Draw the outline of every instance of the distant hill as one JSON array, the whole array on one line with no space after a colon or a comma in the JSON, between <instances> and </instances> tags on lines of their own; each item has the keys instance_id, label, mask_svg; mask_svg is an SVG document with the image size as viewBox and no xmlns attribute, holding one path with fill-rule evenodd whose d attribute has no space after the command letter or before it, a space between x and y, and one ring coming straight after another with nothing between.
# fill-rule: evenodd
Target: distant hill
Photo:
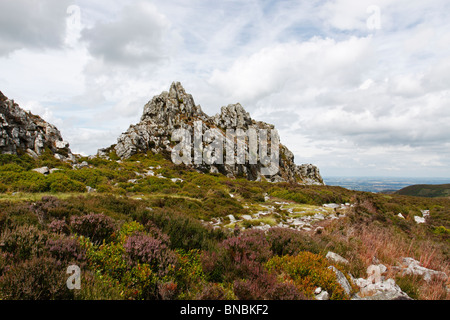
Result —
<instances>
[{"instance_id":1,"label":"distant hill","mask_svg":"<svg viewBox=\"0 0 450 320\"><path fill-rule=\"evenodd\" d=\"M409 186L397 191L396 194L403 195L415 196L428 197L450 197L450 184L432 185L419 184L421 185L415 185Z\"/></svg>"}]
</instances>

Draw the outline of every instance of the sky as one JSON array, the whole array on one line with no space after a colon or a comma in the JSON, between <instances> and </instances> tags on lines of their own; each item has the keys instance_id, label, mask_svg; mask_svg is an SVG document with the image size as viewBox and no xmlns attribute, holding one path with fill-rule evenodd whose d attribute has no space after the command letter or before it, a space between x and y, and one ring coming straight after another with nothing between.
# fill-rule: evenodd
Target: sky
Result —
<instances>
[{"instance_id":1,"label":"sky","mask_svg":"<svg viewBox=\"0 0 450 320\"><path fill-rule=\"evenodd\" d=\"M90 155L115 143L120 134L139 121L145 104L154 96L168 90L173 81L178 81L210 117L219 112L221 107L240 102L254 119L274 124L284 144L294 153L296 164L311 163L317 165L323 176L450 177L450 18L450 0L279 0L217 1L205 0L0 0L0 91L21 106L57 126L74 153Z\"/></svg>"}]
</instances>

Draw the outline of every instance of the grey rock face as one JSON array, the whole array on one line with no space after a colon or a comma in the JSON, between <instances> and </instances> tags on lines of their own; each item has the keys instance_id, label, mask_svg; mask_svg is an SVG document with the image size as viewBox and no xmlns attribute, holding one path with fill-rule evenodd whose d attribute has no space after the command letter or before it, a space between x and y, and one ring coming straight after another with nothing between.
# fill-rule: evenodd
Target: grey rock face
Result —
<instances>
[{"instance_id":1,"label":"grey rock face","mask_svg":"<svg viewBox=\"0 0 450 320\"><path fill-rule=\"evenodd\" d=\"M71 155L68 142L64 141L58 129L38 116L25 111L18 106L13 100L9 99L0 92L0 152L9 154L26 153L34 157L41 155L48 147L54 154L58 154L64 158Z\"/></svg>"},{"instance_id":2,"label":"grey rock face","mask_svg":"<svg viewBox=\"0 0 450 320\"><path fill-rule=\"evenodd\" d=\"M267 130L268 142L268 149L270 149L271 130L275 130L273 125L253 120L239 103L222 107L220 113L210 117L203 112L200 106L195 104L192 95L187 94L179 82L173 82L168 92L163 92L159 95L154 97L144 107L143 114L139 123L130 126L128 130L119 137L116 145L108 148L99 150L97 155L105 157L112 148L121 159L128 158L136 153L149 151L170 155L176 143L171 140L174 130L182 128L190 131L193 143L194 139L194 121L202 121L202 133L209 129L214 129L222 136L225 146L227 141L226 130L231 129L236 130L240 129L248 132L249 129L262 130ZM279 149L279 169L277 173L269 176L261 174L262 164L258 155L257 163L250 164L248 160L245 164L204 164L189 164L200 172L221 173L230 177L243 176L250 180L259 180L263 178L272 182L294 182L309 185L313 184L322 185L323 181L320 175L318 168L310 164L298 166L294 163L294 156L284 145L280 144ZM248 151L248 145L246 141L244 150Z\"/></svg>"}]
</instances>

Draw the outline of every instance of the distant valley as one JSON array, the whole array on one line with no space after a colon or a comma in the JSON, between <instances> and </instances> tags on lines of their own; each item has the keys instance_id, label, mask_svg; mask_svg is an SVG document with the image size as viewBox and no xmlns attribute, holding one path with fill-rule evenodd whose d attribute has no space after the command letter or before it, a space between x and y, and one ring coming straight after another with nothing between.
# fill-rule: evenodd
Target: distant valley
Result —
<instances>
[{"instance_id":1,"label":"distant valley","mask_svg":"<svg viewBox=\"0 0 450 320\"><path fill-rule=\"evenodd\" d=\"M419 185L435 185L435 186L447 184L447 190L450 190L448 183L450 183L450 178L418 178L384 177L324 177L325 184L331 186L340 186L351 190L371 192L393 193L401 190L407 187ZM400 193L400 194L417 195L419 194ZM411 192L410 188L405 192ZM417 188L413 189L417 191Z\"/></svg>"}]
</instances>

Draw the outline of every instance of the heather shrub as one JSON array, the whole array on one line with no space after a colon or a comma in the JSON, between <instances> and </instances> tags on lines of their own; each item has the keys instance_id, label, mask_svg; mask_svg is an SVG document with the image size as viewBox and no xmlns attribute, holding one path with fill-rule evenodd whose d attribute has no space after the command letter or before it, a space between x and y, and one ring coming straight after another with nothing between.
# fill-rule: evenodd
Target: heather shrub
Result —
<instances>
[{"instance_id":1,"label":"heather shrub","mask_svg":"<svg viewBox=\"0 0 450 320\"><path fill-rule=\"evenodd\" d=\"M204 269L210 280L220 282L224 279L228 281L237 278L247 278L260 268L260 264L266 262L272 255L269 242L266 239L263 231L254 229L250 229L237 236L226 239L220 243L216 252L205 253L202 258Z\"/></svg>"},{"instance_id":2,"label":"heather shrub","mask_svg":"<svg viewBox=\"0 0 450 320\"><path fill-rule=\"evenodd\" d=\"M233 257L236 263L245 258L252 261L263 262L267 261L272 255L269 242L266 240L264 232L260 230L254 229L249 230L241 233L240 235L226 239L222 242L220 246L223 252L230 257Z\"/></svg>"},{"instance_id":3,"label":"heather shrub","mask_svg":"<svg viewBox=\"0 0 450 320\"><path fill-rule=\"evenodd\" d=\"M0 277L1 279L2 274L8 270L9 268L10 263L12 263L13 259L13 255L10 253L0 251Z\"/></svg>"},{"instance_id":4,"label":"heather shrub","mask_svg":"<svg viewBox=\"0 0 450 320\"><path fill-rule=\"evenodd\" d=\"M34 257L30 260L25 261L11 267L0 279L0 296L2 299L15 300L42 300L69 299L73 298L73 292L68 289L66 285L67 275L65 274L66 268L58 265L55 259L43 256L41 257Z\"/></svg>"},{"instance_id":5,"label":"heather shrub","mask_svg":"<svg viewBox=\"0 0 450 320\"><path fill-rule=\"evenodd\" d=\"M291 282L279 283L275 274L269 272L260 264L252 264L252 268L249 268L245 279L239 279L234 281L233 285L235 296L241 300L268 300L266 299L275 300L297 300L305 298Z\"/></svg>"},{"instance_id":6,"label":"heather shrub","mask_svg":"<svg viewBox=\"0 0 450 320\"><path fill-rule=\"evenodd\" d=\"M217 242L224 239L225 235L222 230L215 230L209 226L205 226L199 221L184 214L183 214L169 210L156 209L147 213L146 222L151 221L164 233L168 235L170 239L170 248L175 249L182 249L186 251L193 249L201 249L206 250L215 247L216 243Z\"/></svg>"},{"instance_id":7,"label":"heather shrub","mask_svg":"<svg viewBox=\"0 0 450 320\"><path fill-rule=\"evenodd\" d=\"M161 277L165 276L173 267L177 261L175 254L171 251L165 243L148 235L140 233L134 233L136 234L129 236L124 244L124 248L127 255L128 261L133 266L139 263L149 265L152 271L156 273Z\"/></svg>"},{"instance_id":8,"label":"heather shrub","mask_svg":"<svg viewBox=\"0 0 450 320\"><path fill-rule=\"evenodd\" d=\"M50 220L51 218L62 219L70 217L72 215L77 215L81 213L81 210L77 209L66 200L61 200L55 197L51 196L43 196L40 201L34 202L29 208L39 217L40 221L44 222Z\"/></svg>"},{"instance_id":9,"label":"heather shrub","mask_svg":"<svg viewBox=\"0 0 450 320\"><path fill-rule=\"evenodd\" d=\"M90 238L92 242L96 243L100 243L105 240L108 241L113 234L116 229L115 221L111 218L103 214L96 214L92 213L87 215L81 216L72 216L70 220L70 226L72 230L76 233Z\"/></svg>"},{"instance_id":10,"label":"heather shrub","mask_svg":"<svg viewBox=\"0 0 450 320\"><path fill-rule=\"evenodd\" d=\"M330 295L330 299L348 299L348 297L341 286L337 283L336 276L333 270L328 269L329 263L324 257L308 252L302 252L295 256L291 256L287 255L282 257L276 256L269 260L265 265L270 272L274 272L284 276L287 281L292 281L300 292L304 294L305 296L313 298L315 288L320 287L327 291Z\"/></svg>"},{"instance_id":11,"label":"heather shrub","mask_svg":"<svg viewBox=\"0 0 450 320\"><path fill-rule=\"evenodd\" d=\"M43 231L32 225L27 226L18 226L13 229L4 230L0 237L0 249L4 252L10 253L14 255L15 259L22 260L30 259L33 256L40 256L45 250L45 245L48 238L47 232Z\"/></svg>"},{"instance_id":12,"label":"heather shrub","mask_svg":"<svg viewBox=\"0 0 450 320\"><path fill-rule=\"evenodd\" d=\"M59 264L64 263L62 262L71 264L76 262L78 265L85 260L85 251L80 245L77 239L65 236L61 236L54 239L49 239L46 244L46 245L51 256L57 260Z\"/></svg>"},{"instance_id":13,"label":"heather shrub","mask_svg":"<svg viewBox=\"0 0 450 320\"><path fill-rule=\"evenodd\" d=\"M107 279L108 283L121 287L121 295L125 299L156 299L161 298L159 294L159 284L168 282L167 276L160 279L148 264L135 263L131 263L123 243L127 237L121 236L118 242L114 241L97 246L90 242L88 238L80 237L79 240L86 251L87 262L91 269L103 279Z\"/></svg>"},{"instance_id":14,"label":"heather shrub","mask_svg":"<svg viewBox=\"0 0 450 320\"><path fill-rule=\"evenodd\" d=\"M276 283L271 289L269 292L268 298L271 300L307 300L307 297L297 289L297 287L291 282L282 282L280 283Z\"/></svg>"},{"instance_id":15,"label":"heather shrub","mask_svg":"<svg viewBox=\"0 0 450 320\"><path fill-rule=\"evenodd\" d=\"M48 225L48 227L49 231L54 233L61 234L69 234L70 232L69 228L65 220L64 219L60 220L59 219L55 219L53 220Z\"/></svg>"},{"instance_id":16,"label":"heather shrub","mask_svg":"<svg viewBox=\"0 0 450 320\"><path fill-rule=\"evenodd\" d=\"M313 240L310 236L297 230L292 229L288 228L281 228L275 227L268 230L267 235L267 239L270 244L272 253L279 256L288 255L295 255L302 251L310 251L316 253L320 252L320 249L317 242Z\"/></svg>"},{"instance_id":17,"label":"heather shrub","mask_svg":"<svg viewBox=\"0 0 450 320\"><path fill-rule=\"evenodd\" d=\"M206 283L203 287L201 291L197 294L196 299L197 300L226 300L227 298L227 293L224 288L220 285L216 283Z\"/></svg>"}]
</instances>

